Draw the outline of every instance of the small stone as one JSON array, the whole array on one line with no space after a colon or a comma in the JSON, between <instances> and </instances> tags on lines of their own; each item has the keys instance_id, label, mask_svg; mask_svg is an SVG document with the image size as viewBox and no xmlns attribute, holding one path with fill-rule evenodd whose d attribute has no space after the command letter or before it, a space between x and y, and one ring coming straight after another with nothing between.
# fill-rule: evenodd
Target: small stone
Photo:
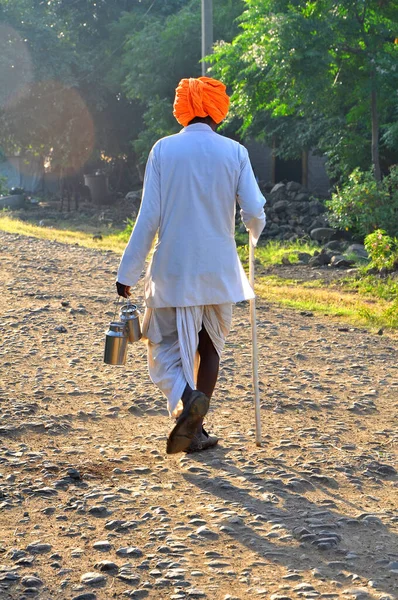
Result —
<instances>
[{"instance_id":1,"label":"small stone","mask_svg":"<svg viewBox=\"0 0 398 600\"><path fill-rule=\"evenodd\" d=\"M206 593L203 591L195 588L191 588L186 590L186 593L189 598L202 598L206 597Z\"/></svg>"},{"instance_id":2,"label":"small stone","mask_svg":"<svg viewBox=\"0 0 398 600\"><path fill-rule=\"evenodd\" d=\"M41 554L49 552L52 548L52 544L36 542L28 545L26 549L27 551L32 553L33 554Z\"/></svg>"},{"instance_id":3,"label":"small stone","mask_svg":"<svg viewBox=\"0 0 398 600\"><path fill-rule=\"evenodd\" d=\"M140 576L132 571L130 567L126 566L122 567L117 575L117 578L127 582L133 585L138 584L140 580Z\"/></svg>"},{"instance_id":4,"label":"small stone","mask_svg":"<svg viewBox=\"0 0 398 600\"><path fill-rule=\"evenodd\" d=\"M81 475L79 471L77 469L73 468L68 468L66 472L67 472L67 476L75 480L81 480Z\"/></svg>"},{"instance_id":5,"label":"small stone","mask_svg":"<svg viewBox=\"0 0 398 600\"><path fill-rule=\"evenodd\" d=\"M97 596L93 593L83 593L73 597L72 600L96 600Z\"/></svg>"},{"instance_id":6,"label":"small stone","mask_svg":"<svg viewBox=\"0 0 398 600\"><path fill-rule=\"evenodd\" d=\"M126 557L124 556L133 557L139 557L143 556L143 552L138 548L134 547L122 547L115 551L118 556Z\"/></svg>"},{"instance_id":7,"label":"small stone","mask_svg":"<svg viewBox=\"0 0 398 600\"><path fill-rule=\"evenodd\" d=\"M18 581L21 577L18 573L10 571L8 572L4 572L0 573L0 581L10 582L14 581Z\"/></svg>"},{"instance_id":8,"label":"small stone","mask_svg":"<svg viewBox=\"0 0 398 600\"><path fill-rule=\"evenodd\" d=\"M207 527L205 526L200 526L196 531L197 535L209 538L216 539L220 536L218 534Z\"/></svg>"},{"instance_id":9,"label":"small stone","mask_svg":"<svg viewBox=\"0 0 398 600\"><path fill-rule=\"evenodd\" d=\"M92 515L98 517L102 517L106 516L110 513L105 505L96 505L92 507L91 507L88 512Z\"/></svg>"},{"instance_id":10,"label":"small stone","mask_svg":"<svg viewBox=\"0 0 398 600\"><path fill-rule=\"evenodd\" d=\"M365 600L370 597L369 596L369 591L363 588L348 588L344 590L343 589L343 594L348 596L352 596L356 600Z\"/></svg>"},{"instance_id":11,"label":"small stone","mask_svg":"<svg viewBox=\"0 0 398 600\"><path fill-rule=\"evenodd\" d=\"M99 570L104 572L117 571L119 568L117 564L111 561L107 560L102 560L95 564L94 567Z\"/></svg>"},{"instance_id":12,"label":"small stone","mask_svg":"<svg viewBox=\"0 0 398 600\"><path fill-rule=\"evenodd\" d=\"M167 579L180 580L185 579L185 570L176 568L174 569L170 569L170 570L166 572L165 577Z\"/></svg>"},{"instance_id":13,"label":"small stone","mask_svg":"<svg viewBox=\"0 0 398 600\"><path fill-rule=\"evenodd\" d=\"M112 549L112 545L107 541L98 541L93 544L93 548L96 550L104 552L110 551Z\"/></svg>"},{"instance_id":14,"label":"small stone","mask_svg":"<svg viewBox=\"0 0 398 600\"><path fill-rule=\"evenodd\" d=\"M43 585L43 581L39 578L35 576L31 576L27 575L29 576L24 576L21 580L21 584L26 587L32 587L37 588L35 587L40 587Z\"/></svg>"},{"instance_id":15,"label":"small stone","mask_svg":"<svg viewBox=\"0 0 398 600\"><path fill-rule=\"evenodd\" d=\"M96 585L104 583L106 581L106 577L103 574L95 572L88 572L84 574L83 574L80 579L81 583L88 585Z\"/></svg>"}]
</instances>

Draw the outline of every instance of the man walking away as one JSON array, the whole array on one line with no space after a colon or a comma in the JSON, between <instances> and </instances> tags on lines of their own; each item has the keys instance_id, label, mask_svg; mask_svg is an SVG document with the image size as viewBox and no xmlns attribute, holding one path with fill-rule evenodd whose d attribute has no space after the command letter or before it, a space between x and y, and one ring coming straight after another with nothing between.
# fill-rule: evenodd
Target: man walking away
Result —
<instances>
[{"instance_id":1,"label":"man walking away","mask_svg":"<svg viewBox=\"0 0 398 600\"><path fill-rule=\"evenodd\" d=\"M167 398L169 414L177 421L167 440L167 453L194 452L214 446L219 440L204 430L203 423L217 381L220 359L231 324L233 303L254 298L254 293L247 279L237 254L234 238L236 201L240 206L241 217L255 244L265 226L264 199L259 189L245 148L237 142L216 133L216 126L228 115L229 99L221 82L207 77L182 79L176 90L173 115L184 128L178 133L159 140L151 150L146 167L141 207L135 226L121 260L116 283L119 296L130 296L130 288L137 283L156 234L158 238L145 278L145 295L146 309L143 322L143 336L147 343L149 375Z\"/></svg>"}]
</instances>

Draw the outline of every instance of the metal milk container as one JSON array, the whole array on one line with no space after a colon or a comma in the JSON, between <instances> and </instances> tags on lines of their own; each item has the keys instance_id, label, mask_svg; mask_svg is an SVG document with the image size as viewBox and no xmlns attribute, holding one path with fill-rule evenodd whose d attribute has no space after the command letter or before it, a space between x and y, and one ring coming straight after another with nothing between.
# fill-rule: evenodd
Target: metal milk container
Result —
<instances>
[{"instance_id":1,"label":"metal milk container","mask_svg":"<svg viewBox=\"0 0 398 600\"><path fill-rule=\"evenodd\" d=\"M129 343L133 343L138 341L141 339L142 335L139 316L139 311L136 305L128 302L120 307L120 322L125 323L127 338Z\"/></svg>"},{"instance_id":2,"label":"metal milk container","mask_svg":"<svg viewBox=\"0 0 398 600\"><path fill-rule=\"evenodd\" d=\"M114 321L109 324L109 329L106 333L105 341L104 362L110 365L124 365L126 361L128 340L125 322L120 322Z\"/></svg>"}]
</instances>

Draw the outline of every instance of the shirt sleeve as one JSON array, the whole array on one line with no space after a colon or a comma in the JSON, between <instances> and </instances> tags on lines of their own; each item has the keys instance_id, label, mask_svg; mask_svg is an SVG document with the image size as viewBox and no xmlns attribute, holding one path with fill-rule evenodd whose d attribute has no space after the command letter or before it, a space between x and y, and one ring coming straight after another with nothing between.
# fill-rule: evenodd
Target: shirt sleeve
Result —
<instances>
[{"instance_id":1,"label":"shirt sleeve","mask_svg":"<svg viewBox=\"0 0 398 600\"><path fill-rule=\"evenodd\" d=\"M259 188L251 165L247 150L241 145L242 156L241 157L241 171L238 184L237 195L237 200L240 207L240 212L242 220L246 228L250 233L252 237L253 243L256 247L259 238L265 226L266 219L263 207L266 201Z\"/></svg>"},{"instance_id":2,"label":"shirt sleeve","mask_svg":"<svg viewBox=\"0 0 398 600\"><path fill-rule=\"evenodd\" d=\"M159 144L157 143L151 151L146 165L142 199L139 213L133 230L128 243L123 254L119 267L117 277L117 281L125 285L132 286L136 284L140 277L144 267L146 258L150 250L160 223L160 200L161 196L160 187L160 177L158 156Z\"/></svg>"}]
</instances>

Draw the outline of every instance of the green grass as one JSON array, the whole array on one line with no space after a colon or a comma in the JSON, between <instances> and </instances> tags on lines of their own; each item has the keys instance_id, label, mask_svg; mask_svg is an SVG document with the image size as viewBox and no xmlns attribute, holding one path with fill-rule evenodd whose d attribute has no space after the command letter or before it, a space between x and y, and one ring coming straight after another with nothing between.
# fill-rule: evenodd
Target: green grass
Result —
<instances>
[{"instance_id":1,"label":"green grass","mask_svg":"<svg viewBox=\"0 0 398 600\"><path fill-rule=\"evenodd\" d=\"M361 325L382 328L398 329L398 299L391 301L374 297L370 298L340 287L333 288L321 286L320 282L298 282L294 280L288 280L273 276L259 278L256 287L258 294L264 299L274 303L296 309L315 312L334 317L344 317L344 320L356 325Z\"/></svg>"},{"instance_id":2,"label":"green grass","mask_svg":"<svg viewBox=\"0 0 398 600\"><path fill-rule=\"evenodd\" d=\"M378 298L389 301L395 301L398 297L398 278L392 277L393 276L382 277L374 275L370 275L365 273L361 273L358 277L353 279L349 278L343 280L342 284L348 289L356 291L360 294L366 296Z\"/></svg>"},{"instance_id":3,"label":"green grass","mask_svg":"<svg viewBox=\"0 0 398 600\"><path fill-rule=\"evenodd\" d=\"M312 256L315 250L319 249L319 245L314 242L296 241L298 242L287 242L271 240L258 246L255 253L257 263L266 266L282 264L282 258L287 257L292 264L299 262L298 253L307 253ZM238 248L238 253L242 261L245 262L248 260L249 251L247 234L237 233L236 240Z\"/></svg>"},{"instance_id":4,"label":"green grass","mask_svg":"<svg viewBox=\"0 0 398 600\"><path fill-rule=\"evenodd\" d=\"M0 217L0 230L11 233L51 240L55 240L63 243L80 245L84 247L101 249L102 250L110 250L118 253L122 253L126 244L126 234L122 231L102 229L96 227L90 227L86 226L84 231L75 224L71 224L67 222L58 223L54 222L54 226L45 226L43 227L29 223L4 215ZM101 233L102 240L97 239L93 239L93 235Z\"/></svg>"}]
</instances>

